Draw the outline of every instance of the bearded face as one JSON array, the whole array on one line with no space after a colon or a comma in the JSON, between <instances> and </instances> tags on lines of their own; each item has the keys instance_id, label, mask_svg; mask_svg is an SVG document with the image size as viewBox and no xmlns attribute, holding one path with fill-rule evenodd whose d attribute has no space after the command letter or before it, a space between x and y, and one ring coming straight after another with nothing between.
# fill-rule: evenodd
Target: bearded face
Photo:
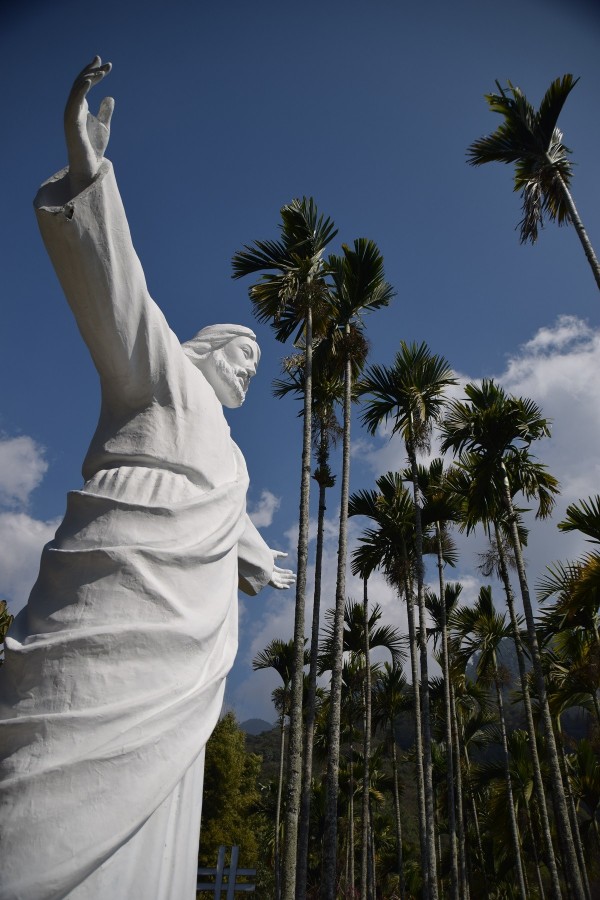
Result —
<instances>
[{"instance_id":1,"label":"bearded face","mask_svg":"<svg viewBox=\"0 0 600 900\"><path fill-rule=\"evenodd\" d=\"M207 356L196 362L213 388L219 400L225 407L234 408L241 406L244 401L250 380L256 372L260 352L257 343L252 339L244 335L235 337L223 347L214 351Z\"/></svg>"}]
</instances>

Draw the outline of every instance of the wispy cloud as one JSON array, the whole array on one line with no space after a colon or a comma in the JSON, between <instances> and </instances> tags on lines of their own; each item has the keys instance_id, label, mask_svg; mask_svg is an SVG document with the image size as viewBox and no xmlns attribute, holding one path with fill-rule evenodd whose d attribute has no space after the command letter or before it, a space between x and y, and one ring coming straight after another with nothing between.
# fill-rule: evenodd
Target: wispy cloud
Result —
<instances>
[{"instance_id":1,"label":"wispy cloud","mask_svg":"<svg viewBox=\"0 0 600 900\"><path fill-rule=\"evenodd\" d=\"M253 507L249 508L248 513L251 520L257 528L268 527L272 524L273 519L281 504L281 500L268 490L263 490L259 500Z\"/></svg>"},{"instance_id":2,"label":"wispy cloud","mask_svg":"<svg viewBox=\"0 0 600 900\"><path fill-rule=\"evenodd\" d=\"M7 508L21 508L27 505L31 493L41 482L48 468L48 464L45 460L43 450L30 436L24 436L0 438L0 506Z\"/></svg>"}]
</instances>

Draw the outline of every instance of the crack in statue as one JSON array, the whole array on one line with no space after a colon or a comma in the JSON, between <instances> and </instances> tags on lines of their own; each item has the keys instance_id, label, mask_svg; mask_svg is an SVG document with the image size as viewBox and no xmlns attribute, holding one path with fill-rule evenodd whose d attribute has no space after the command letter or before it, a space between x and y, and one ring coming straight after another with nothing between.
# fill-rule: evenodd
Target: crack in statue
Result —
<instances>
[{"instance_id":1,"label":"crack in statue","mask_svg":"<svg viewBox=\"0 0 600 900\"><path fill-rule=\"evenodd\" d=\"M237 588L254 595L264 586L289 588L295 576L273 562L280 554L269 549L246 515L247 470L241 453L233 442L221 407L240 407L261 355L252 330L236 325L213 325L182 346L147 291L141 264L136 256L110 162L104 159L114 102L103 99L97 118L88 113L87 94L112 68L97 57L78 75L66 105L65 124L69 166L43 185L35 200L42 237L100 377L102 401L99 422L83 465L84 487L68 494L66 515L53 541L44 548L37 582L6 643L6 661L0 672L0 789L0 900L119 900L192 900L195 890L205 745L219 717L225 682L237 649Z\"/></svg>"}]
</instances>

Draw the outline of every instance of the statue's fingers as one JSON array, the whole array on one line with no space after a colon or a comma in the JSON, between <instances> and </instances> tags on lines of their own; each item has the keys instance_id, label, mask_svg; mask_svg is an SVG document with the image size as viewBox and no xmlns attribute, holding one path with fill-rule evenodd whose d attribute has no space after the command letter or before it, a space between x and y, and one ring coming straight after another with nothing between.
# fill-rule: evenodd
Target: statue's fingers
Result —
<instances>
[{"instance_id":1,"label":"statue's fingers","mask_svg":"<svg viewBox=\"0 0 600 900\"><path fill-rule=\"evenodd\" d=\"M86 78L88 72L101 66L101 59L99 56L95 56L79 73L76 79L77 82L80 79Z\"/></svg>"},{"instance_id":2,"label":"statue's fingers","mask_svg":"<svg viewBox=\"0 0 600 900\"><path fill-rule=\"evenodd\" d=\"M100 105L97 117L101 124L104 125L108 130L110 127L110 123L114 108L115 100L111 97L105 97L102 101Z\"/></svg>"}]
</instances>

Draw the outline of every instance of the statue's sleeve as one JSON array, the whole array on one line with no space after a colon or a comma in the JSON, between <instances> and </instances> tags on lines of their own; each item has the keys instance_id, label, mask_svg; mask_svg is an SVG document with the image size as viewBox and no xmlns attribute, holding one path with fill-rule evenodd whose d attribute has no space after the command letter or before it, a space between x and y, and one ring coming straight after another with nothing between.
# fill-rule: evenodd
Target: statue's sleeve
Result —
<instances>
[{"instance_id":1,"label":"statue's sleeve","mask_svg":"<svg viewBox=\"0 0 600 900\"><path fill-rule=\"evenodd\" d=\"M169 328L163 315L148 293L143 270L134 249L123 206L110 162L105 159L94 182L75 197L69 197L68 169L58 173L41 187L35 200L38 223L47 250L79 328L101 378L105 399L112 394L124 402L141 403L153 392L163 375L170 354L179 343Z\"/></svg>"},{"instance_id":2,"label":"statue's sleeve","mask_svg":"<svg viewBox=\"0 0 600 900\"><path fill-rule=\"evenodd\" d=\"M238 543L238 585L240 590L249 595L255 595L270 581L273 571L274 561L272 552L248 516L246 514L246 527Z\"/></svg>"}]
</instances>

